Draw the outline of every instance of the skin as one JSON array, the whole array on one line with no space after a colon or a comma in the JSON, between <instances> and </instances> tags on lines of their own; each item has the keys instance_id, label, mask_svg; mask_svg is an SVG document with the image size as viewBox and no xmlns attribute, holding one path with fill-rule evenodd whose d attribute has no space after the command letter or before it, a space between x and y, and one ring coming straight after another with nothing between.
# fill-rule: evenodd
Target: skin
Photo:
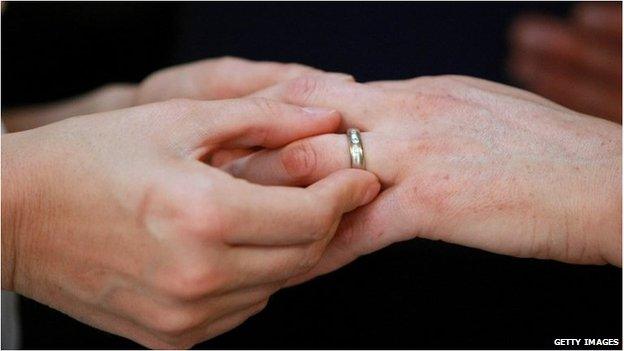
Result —
<instances>
[{"instance_id":1,"label":"skin","mask_svg":"<svg viewBox=\"0 0 624 351\"><path fill-rule=\"evenodd\" d=\"M186 348L231 329L262 309L271 295L293 277L303 274L318 263L343 214L371 201L380 189L379 182L372 173L356 170L339 171L304 189L253 184L230 175L203 162L220 149L276 148L298 139L334 131L340 122L340 115L333 109L300 107L260 98L212 101L174 100L68 119L42 127L2 136L2 176L11 182L2 189L2 289L14 291L48 305L92 326L127 337L151 348Z\"/></svg>"},{"instance_id":2,"label":"skin","mask_svg":"<svg viewBox=\"0 0 624 351\"><path fill-rule=\"evenodd\" d=\"M304 136L334 131L315 125L302 134L264 145L273 148L304 137L280 150L256 152L256 143L231 141L186 148L186 133L197 132L199 121L190 128L171 128L169 118L197 110L198 101L176 101L68 120L29 132L4 136L2 173L18 180L3 196L3 289L15 290L59 309L87 323L153 347L188 347L232 328L263 307L271 293L285 284L294 284L342 266L358 256L416 236L448 241L522 257L552 258L575 263L621 263L619 229L621 187L612 181L621 174L619 132L614 137L613 125L596 123L595 119L575 113L532 94L493 83L462 77L424 78L410 81L355 84L349 75L328 74L302 66L225 58L184 65L155 73L138 85L112 85L71 101L2 113L10 130L28 129L68 117L177 97L192 97L204 100L240 96L279 82L285 83L257 94L299 104L308 101L339 108L347 116L340 129L353 125L362 128L369 169L380 176L384 190L378 200L345 216L333 238L337 215L319 214L329 204L317 202L302 210L294 204L307 196L297 192L287 209L276 203L274 209L266 200L288 198L268 191L260 197L245 198L252 193L262 193L259 187L229 177L197 161L202 160L259 183L318 187L316 180L332 181L335 171L349 166L344 135ZM308 213L318 226L331 228L324 236L316 233L304 243L284 244L261 224L246 233L242 245L203 239L222 236L234 224L219 219L251 213L261 218L288 218L283 231L289 235L308 231L291 223L306 224L294 212ZM252 249L298 247L292 259L278 258L265 274L223 264L224 253L248 246ZM219 179L199 179L192 167L184 171L153 161L163 149L182 154L184 159ZM127 141L160 126L165 129L148 135L178 139L145 158L145 149ZM231 261L249 269L260 266L251 258L268 256L247 251ZM265 277L284 270L291 273L277 281L250 284L245 277ZM198 128L203 138L219 137L206 132L226 122L220 112L208 128ZM275 114L274 102L252 100L251 104ZM340 185L344 191L337 198L353 197L359 187ZM203 184L218 182L217 194L201 188ZM126 165L127 150L144 150L132 157ZM101 175L86 183L84 173ZM555 150L573 150L564 159ZM93 160L83 145L98 152ZM373 180L368 191L375 194L378 186ZM507 130L521 125L522 133ZM213 115L225 107L214 105ZM145 206L141 198L158 205ZM267 242L246 242L261 237ZM302 127L299 121L286 129ZM29 122L16 127L14 121Z\"/></svg>"},{"instance_id":3,"label":"skin","mask_svg":"<svg viewBox=\"0 0 624 351\"><path fill-rule=\"evenodd\" d=\"M528 89L577 111L621 123L622 117L622 27L621 4L617 2L605 3L579 3L568 18L562 19L544 15L530 14L522 16L515 21L510 30L510 50L509 68L512 75Z\"/></svg>"},{"instance_id":4,"label":"skin","mask_svg":"<svg viewBox=\"0 0 624 351\"><path fill-rule=\"evenodd\" d=\"M222 58L208 59L171 67L154 72L138 84L110 84L83 95L58 102L15 108L3 111L3 121L9 131L20 131L34 128L70 117L125 108L151 102L164 101L174 98L185 98L203 100L229 99L241 97L275 84L302 76L326 74L338 79L352 79L347 74L329 73L303 65L272 62L256 62L244 59L231 57L220 57Z\"/></svg>"},{"instance_id":5,"label":"skin","mask_svg":"<svg viewBox=\"0 0 624 351\"><path fill-rule=\"evenodd\" d=\"M475 78L456 76L418 78L406 81L365 84L332 81L320 78L301 78L272 87L256 95L296 104L336 107L343 115L342 130L353 125L361 130L368 170L376 174L382 183L382 191L375 201L345 216L321 262L310 272L289 282L294 284L341 267L361 255L378 250L392 243L417 237L454 243L512 256L550 259L579 264L621 264L621 127L614 123L574 112L528 92ZM345 134L327 134L299 140L277 150L264 150L222 165L223 169L238 177L262 184L307 185L337 170L350 167Z\"/></svg>"}]
</instances>

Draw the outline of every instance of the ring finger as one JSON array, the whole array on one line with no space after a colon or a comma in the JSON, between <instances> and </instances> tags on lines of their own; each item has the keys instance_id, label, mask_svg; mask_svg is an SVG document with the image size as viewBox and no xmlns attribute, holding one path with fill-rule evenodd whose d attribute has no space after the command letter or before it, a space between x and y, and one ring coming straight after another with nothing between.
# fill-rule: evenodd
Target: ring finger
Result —
<instances>
[{"instance_id":1,"label":"ring finger","mask_svg":"<svg viewBox=\"0 0 624 351\"><path fill-rule=\"evenodd\" d=\"M313 183L340 169L351 168L351 162L347 139L344 134L325 134L296 141L280 149L264 150L236 160L221 167L226 171L236 177L246 179L255 183L270 185L286 185L305 186ZM378 134L370 132L362 132L362 138L367 170L377 175L384 187L393 184L397 172L394 167L384 167L385 164L394 164L387 161L394 155L383 151L390 149L387 141Z\"/></svg>"}]
</instances>

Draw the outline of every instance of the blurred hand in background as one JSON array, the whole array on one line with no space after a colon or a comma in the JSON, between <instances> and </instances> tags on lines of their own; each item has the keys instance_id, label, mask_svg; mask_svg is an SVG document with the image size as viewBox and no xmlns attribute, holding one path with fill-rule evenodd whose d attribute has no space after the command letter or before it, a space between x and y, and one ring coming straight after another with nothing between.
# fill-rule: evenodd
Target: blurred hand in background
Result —
<instances>
[{"instance_id":1,"label":"blurred hand in background","mask_svg":"<svg viewBox=\"0 0 624 351\"><path fill-rule=\"evenodd\" d=\"M528 14L517 19L510 29L510 50L509 71L525 88L574 110L620 123L622 118L622 85L622 29L621 3L616 2L612 3L581 3L576 6L569 17L562 19L544 15Z\"/></svg>"}]
</instances>

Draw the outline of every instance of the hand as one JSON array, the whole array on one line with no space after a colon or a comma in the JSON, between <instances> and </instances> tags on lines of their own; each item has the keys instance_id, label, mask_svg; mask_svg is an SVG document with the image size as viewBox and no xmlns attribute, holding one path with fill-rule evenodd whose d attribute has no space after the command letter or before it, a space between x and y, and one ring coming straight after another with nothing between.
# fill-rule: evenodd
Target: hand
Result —
<instances>
[{"instance_id":1,"label":"hand","mask_svg":"<svg viewBox=\"0 0 624 351\"><path fill-rule=\"evenodd\" d=\"M84 95L55 103L15 108L3 112L3 120L9 131L18 131L30 129L70 117L125 108L150 102L163 101L174 98L186 98L204 100L235 98L241 97L280 82L307 75L326 74L338 79L352 79L349 75L334 73L325 73L319 70L297 64L286 64L274 62L257 62L231 57L214 58L171 67L155 72L138 84L111 84Z\"/></svg>"},{"instance_id":2,"label":"hand","mask_svg":"<svg viewBox=\"0 0 624 351\"><path fill-rule=\"evenodd\" d=\"M187 98L205 100L236 98L244 96L281 82L304 76L328 74L343 79L352 79L349 75L338 73L326 73L320 70L303 65L291 63L287 64L275 62L257 62L235 57L224 57L215 59L211 59L175 66L158 71L147 77L138 87L136 103L141 104L148 102L162 101L173 98Z\"/></svg>"},{"instance_id":3,"label":"hand","mask_svg":"<svg viewBox=\"0 0 624 351\"><path fill-rule=\"evenodd\" d=\"M613 123L576 113L530 93L502 85L468 77L445 76L441 77L424 77L402 82L381 82L370 84L330 81L326 79L299 79L275 86L258 94L291 103L335 107L343 116L343 129L354 126L361 130L367 166L382 182L382 191L375 201L345 216L321 263L313 271L291 282L297 282L335 269L362 255L399 241L419 237L464 245L513 256L553 259L566 262L600 264L607 262L620 265L621 231L621 127ZM350 164L345 134L327 134L297 141L279 150L261 151L222 166L235 176L265 184L306 185Z\"/></svg>"},{"instance_id":4,"label":"hand","mask_svg":"<svg viewBox=\"0 0 624 351\"><path fill-rule=\"evenodd\" d=\"M622 32L621 3L580 3L575 8L569 19L563 20L541 15L526 15L517 19L511 29L511 56L509 65L512 75L531 90L575 110L621 123L622 79Z\"/></svg>"},{"instance_id":5,"label":"hand","mask_svg":"<svg viewBox=\"0 0 624 351\"><path fill-rule=\"evenodd\" d=\"M12 290L58 309L88 324L129 338L152 348L185 348L231 329L264 307L268 298L292 276L301 274L315 265L335 231L342 214L370 201L379 190L379 183L370 172L352 170L337 172L305 189L256 185L238 179L200 162L221 148L278 147L297 139L335 130L341 119L335 110L303 108L263 99L252 99L206 102L187 100L176 100L70 119L25 132L3 135L2 140L2 172L5 182L2 197L2 288Z\"/></svg>"}]
</instances>

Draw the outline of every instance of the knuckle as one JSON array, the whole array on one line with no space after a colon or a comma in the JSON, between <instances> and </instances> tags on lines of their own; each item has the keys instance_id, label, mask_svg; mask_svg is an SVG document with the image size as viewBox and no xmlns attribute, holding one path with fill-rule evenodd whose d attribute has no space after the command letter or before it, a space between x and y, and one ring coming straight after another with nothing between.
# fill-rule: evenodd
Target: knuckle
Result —
<instances>
[{"instance_id":1,"label":"knuckle","mask_svg":"<svg viewBox=\"0 0 624 351\"><path fill-rule=\"evenodd\" d=\"M313 244L310 248L306 249L302 255L297 267L297 274L301 274L309 271L317 265L320 260L322 256L323 251L323 247L318 244Z\"/></svg>"},{"instance_id":2,"label":"knuckle","mask_svg":"<svg viewBox=\"0 0 624 351\"><path fill-rule=\"evenodd\" d=\"M227 56L222 56L218 58L214 59L217 64L224 66L230 66L239 64L245 61L243 59L232 56L226 55Z\"/></svg>"},{"instance_id":3,"label":"knuckle","mask_svg":"<svg viewBox=\"0 0 624 351\"><path fill-rule=\"evenodd\" d=\"M315 242L323 240L327 237L330 230L330 226L329 222L323 214L320 216L316 216L310 220L310 222L308 226L309 230L307 232L307 240L310 242Z\"/></svg>"},{"instance_id":4,"label":"knuckle","mask_svg":"<svg viewBox=\"0 0 624 351\"><path fill-rule=\"evenodd\" d=\"M461 80L463 76L454 74L442 74L444 75L439 75L433 78L434 79L439 82L447 82L445 83L452 82L456 82L461 81Z\"/></svg>"},{"instance_id":5,"label":"knuckle","mask_svg":"<svg viewBox=\"0 0 624 351\"><path fill-rule=\"evenodd\" d=\"M427 92L426 96L445 95L455 91L460 87L465 86L464 79L459 75L438 75L436 76L424 76L413 78L408 81L411 86L420 88L423 92Z\"/></svg>"},{"instance_id":6,"label":"knuckle","mask_svg":"<svg viewBox=\"0 0 624 351\"><path fill-rule=\"evenodd\" d=\"M258 110L266 116L278 116L281 112L281 104L277 101L266 98L258 97L249 98L249 100L255 110Z\"/></svg>"},{"instance_id":7,"label":"knuckle","mask_svg":"<svg viewBox=\"0 0 624 351\"><path fill-rule=\"evenodd\" d=\"M220 242L231 226L228 214L223 208L223 206L213 199L199 199L195 208L185 208L182 216L179 222L184 228L188 235L197 237L200 239L213 239Z\"/></svg>"},{"instance_id":8,"label":"knuckle","mask_svg":"<svg viewBox=\"0 0 624 351\"><path fill-rule=\"evenodd\" d=\"M164 347L158 347L158 349L184 350L189 349L195 344L191 344L183 339L175 337L168 337L165 342L165 343Z\"/></svg>"},{"instance_id":9,"label":"knuckle","mask_svg":"<svg viewBox=\"0 0 624 351\"><path fill-rule=\"evenodd\" d=\"M217 191L213 183L207 182L202 178L192 184L186 179L175 179L169 178L154 181L145 188L141 201L136 205L136 219L144 231L156 238L175 240L183 237L198 240L214 239L218 240L228 230L230 221L229 212L219 203Z\"/></svg>"},{"instance_id":10,"label":"knuckle","mask_svg":"<svg viewBox=\"0 0 624 351\"><path fill-rule=\"evenodd\" d=\"M317 223L315 223L315 227L314 229L310 231L309 238L312 241L317 241L325 239L328 233L328 226L326 225L326 221L322 219L319 223L318 219L317 218Z\"/></svg>"},{"instance_id":11,"label":"knuckle","mask_svg":"<svg viewBox=\"0 0 624 351\"><path fill-rule=\"evenodd\" d=\"M286 94L290 100L301 102L311 101L320 89L320 82L318 78L311 76L303 76L290 81L287 85L286 90Z\"/></svg>"},{"instance_id":12,"label":"knuckle","mask_svg":"<svg viewBox=\"0 0 624 351\"><path fill-rule=\"evenodd\" d=\"M303 207L309 209L310 213L314 213L314 215L306 216L306 219L300 223L301 230L306 234L305 241L311 243L325 239L327 236L331 226L331 219L334 217L331 208L327 208L325 203L321 206L318 205L319 201L314 201L313 197L306 193L301 197L300 202L305 206Z\"/></svg>"},{"instance_id":13,"label":"knuckle","mask_svg":"<svg viewBox=\"0 0 624 351\"><path fill-rule=\"evenodd\" d=\"M297 180L304 180L313 174L317 166L318 158L317 152L310 141L302 140L291 144L283 149L280 154L280 161L288 174Z\"/></svg>"},{"instance_id":14,"label":"knuckle","mask_svg":"<svg viewBox=\"0 0 624 351\"><path fill-rule=\"evenodd\" d=\"M137 88L134 84L126 83L109 83L99 88L96 92L106 97L115 97L119 96L124 93L132 91Z\"/></svg>"},{"instance_id":15,"label":"knuckle","mask_svg":"<svg viewBox=\"0 0 624 351\"><path fill-rule=\"evenodd\" d=\"M163 350L176 349L174 350L182 349L178 344L175 338L165 337L161 335L154 335L154 337L150 337L144 340L144 338L140 338L136 341L140 344L150 349L156 349Z\"/></svg>"},{"instance_id":16,"label":"knuckle","mask_svg":"<svg viewBox=\"0 0 624 351\"><path fill-rule=\"evenodd\" d=\"M150 327L159 334L168 338L175 338L181 336L199 324L198 318L194 312L190 312L182 309L162 309L160 312L156 313Z\"/></svg>"},{"instance_id":17,"label":"knuckle","mask_svg":"<svg viewBox=\"0 0 624 351\"><path fill-rule=\"evenodd\" d=\"M341 226L341 228L338 233L332 241L332 246L339 250L343 256L348 257L358 257L354 254L354 250L357 239L357 234L363 232L358 229L361 228L366 228L366 226L362 226L358 227L353 221L345 220ZM371 220L365 217L366 222Z\"/></svg>"},{"instance_id":18,"label":"knuckle","mask_svg":"<svg viewBox=\"0 0 624 351\"><path fill-rule=\"evenodd\" d=\"M219 272L214 265L207 265L204 263L199 262L197 263L181 265L173 270L168 277L165 287L167 294L177 300L184 301L191 301L199 299L215 292L224 284L225 278L224 274Z\"/></svg>"},{"instance_id":19,"label":"knuckle","mask_svg":"<svg viewBox=\"0 0 624 351\"><path fill-rule=\"evenodd\" d=\"M413 78L412 78L407 81L408 82L413 85L421 85L423 86L430 85L435 82L435 81L437 77L435 76L421 76Z\"/></svg>"},{"instance_id":20,"label":"knuckle","mask_svg":"<svg viewBox=\"0 0 624 351\"><path fill-rule=\"evenodd\" d=\"M173 344L175 349L182 350L190 349L199 342L201 341L199 340L187 340L186 338L182 338L178 340L176 340Z\"/></svg>"},{"instance_id":21,"label":"knuckle","mask_svg":"<svg viewBox=\"0 0 624 351\"><path fill-rule=\"evenodd\" d=\"M286 76L294 77L301 76L307 74L313 74L319 71L311 67L295 63L288 63L282 65L284 72L288 75Z\"/></svg>"},{"instance_id":22,"label":"knuckle","mask_svg":"<svg viewBox=\"0 0 624 351\"><path fill-rule=\"evenodd\" d=\"M335 193L331 195L320 195L320 200L324 205L319 210L318 214L317 221L319 225L325 232L329 232L334 225L338 217L342 215L343 211L344 194L337 194Z\"/></svg>"},{"instance_id":23,"label":"knuckle","mask_svg":"<svg viewBox=\"0 0 624 351\"><path fill-rule=\"evenodd\" d=\"M163 70L161 70L153 72L148 75L144 78L143 79L140 84L139 84L141 88L151 85L155 82L156 82L162 79L167 73L167 69Z\"/></svg>"},{"instance_id":24,"label":"knuckle","mask_svg":"<svg viewBox=\"0 0 624 351\"><path fill-rule=\"evenodd\" d=\"M325 197L320 201L324 204L316 211L315 221L317 232L318 239L322 239L326 237L328 233L332 231L333 227L336 223L337 217L341 215L341 207L338 199L334 197Z\"/></svg>"},{"instance_id":25,"label":"knuckle","mask_svg":"<svg viewBox=\"0 0 624 351\"><path fill-rule=\"evenodd\" d=\"M439 87L444 87L449 90L452 90L460 88L465 88L470 87L468 80L473 78L469 77L460 75L447 74L449 75L442 75L435 78L437 83Z\"/></svg>"},{"instance_id":26,"label":"knuckle","mask_svg":"<svg viewBox=\"0 0 624 351\"><path fill-rule=\"evenodd\" d=\"M453 96L460 93L465 90L470 85L466 82L469 77L458 75L440 75L430 77L427 86L431 88L435 92L439 95L446 96Z\"/></svg>"},{"instance_id":27,"label":"knuckle","mask_svg":"<svg viewBox=\"0 0 624 351\"><path fill-rule=\"evenodd\" d=\"M148 234L164 243L177 243L167 249L161 250L162 257L151 282L155 288L172 297L181 300L191 300L203 295L209 294L218 289L226 282L227 275L222 268L212 262L210 258L196 254L197 250L192 245L212 245L222 241L230 227L228 212L215 200L215 196L207 196L211 191L206 189L198 190L197 186L181 186L169 185L166 189L162 187L148 191L139 210L139 220Z\"/></svg>"},{"instance_id":28,"label":"knuckle","mask_svg":"<svg viewBox=\"0 0 624 351\"><path fill-rule=\"evenodd\" d=\"M155 196L159 199L153 199L150 211L149 216L165 222L171 233L167 233L175 238L181 235L199 240L214 239L218 240L229 227L229 215L217 198L212 183L204 186L183 184L166 185L164 192ZM163 231L163 225L149 226ZM153 234L162 236L162 232Z\"/></svg>"},{"instance_id":29,"label":"knuckle","mask_svg":"<svg viewBox=\"0 0 624 351\"><path fill-rule=\"evenodd\" d=\"M324 233L330 232L333 228L336 222L337 218L335 218L341 214L341 207L337 200L333 200L327 207L323 213L322 213L320 218L320 222L324 230Z\"/></svg>"},{"instance_id":30,"label":"knuckle","mask_svg":"<svg viewBox=\"0 0 624 351\"><path fill-rule=\"evenodd\" d=\"M467 79L472 79L471 77L463 75L457 74L447 74L439 76L441 78L453 81L462 82L463 82Z\"/></svg>"},{"instance_id":31,"label":"knuckle","mask_svg":"<svg viewBox=\"0 0 624 351\"><path fill-rule=\"evenodd\" d=\"M270 142L269 138L270 134L266 126L260 125L254 125L247 128L246 134L244 139L248 145L265 145Z\"/></svg>"},{"instance_id":32,"label":"knuckle","mask_svg":"<svg viewBox=\"0 0 624 351\"><path fill-rule=\"evenodd\" d=\"M253 306L250 311L250 316L254 315L260 312L265 309L268 304L268 299L266 299Z\"/></svg>"},{"instance_id":33,"label":"knuckle","mask_svg":"<svg viewBox=\"0 0 624 351\"><path fill-rule=\"evenodd\" d=\"M188 115L197 110L198 101L186 98L172 98L161 103L159 106L169 113L173 114L177 116L183 116Z\"/></svg>"},{"instance_id":34,"label":"knuckle","mask_svg":"<svg viewBox=\"0 0 624 351\"><path fill-rule=\"evenodd\" d=\"M306 232L308 242L315 242L324 241L336 230L337 221L342 213L340 201L336 198L322 195L313 195L307 198L310 200L309 206L305 206L315 215L309 217L308 222L302 225L303 228L308 228ZM303 197L301 201L305 200Z\"/></svg>"}]
</instances>

